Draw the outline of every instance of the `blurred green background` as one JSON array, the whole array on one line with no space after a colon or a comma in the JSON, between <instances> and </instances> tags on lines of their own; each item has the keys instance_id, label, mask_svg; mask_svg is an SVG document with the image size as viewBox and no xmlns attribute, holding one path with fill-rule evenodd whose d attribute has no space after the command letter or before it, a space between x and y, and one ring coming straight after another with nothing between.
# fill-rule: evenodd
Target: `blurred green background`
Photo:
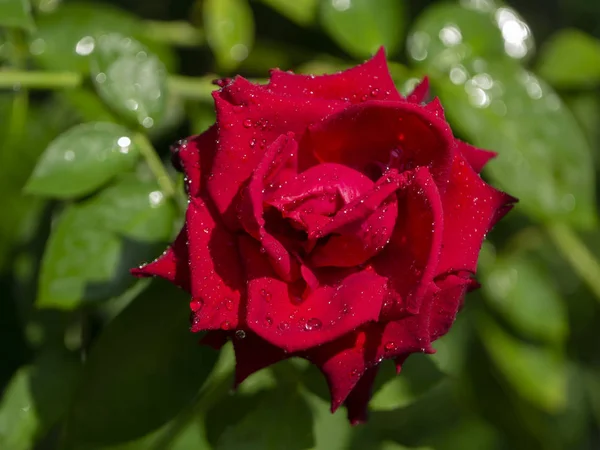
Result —
<instances>
[{"instance_id":1,"label":"blurred green background","mask_svg":"<svg viewBox=\"0 0 600 450\"><path fill-rule=\"evenodd\" d=\"M588 0L519 0L506 4L489 0L446 2L415 0L119 0L85 3L63 0L0 0L0 445L0 449L186 449L393 450L600 449L600 241L596 175L600 166L600 3ZM214 121L211 79L237 74L261 80L273 66L313 74L340 70L368 58L381 45L385 45L395 81L404 94L426 73L431 77L432 94L441 98L456 135L500 155L483 173L487 180L521 199L517 207L493 232L483 248L478 275L483 287L470 295L453 330L435 344L437 355L410 357L400 377L386 364L377 382L368 425L350 428L343 409L331 416L325 384L317 370L300 361L284 362L251 377L235 395L231 391L233 363L229 346L221 354L196 345L198 337L187 332L189 298L164 282L132 279L127 270L161 252L180 227L185 204L181 177L170 167L168 146L180 138L203 131Z\"/></svg>"}]
</instances>

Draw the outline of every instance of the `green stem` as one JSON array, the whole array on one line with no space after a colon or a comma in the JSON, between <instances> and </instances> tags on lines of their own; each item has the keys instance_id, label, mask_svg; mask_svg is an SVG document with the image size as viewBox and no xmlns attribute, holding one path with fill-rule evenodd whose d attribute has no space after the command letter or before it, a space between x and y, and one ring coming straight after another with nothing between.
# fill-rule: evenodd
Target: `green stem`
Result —
<instances>
[{"instance_id":1,"label":"green stem","mask_svg":"<svg viewBox=\"0 0 600 450\"><path fill-rule=\"evenodd\" d=\"M137 133L134 138L134 140L140 148L140 151L145 160L156 179L161 189L166 197L171 197L175 195L176 191L174 183L168 174L154 147L145 135L141 133Z\"/></svg>"},{"instance_id":2,"label":"green stem","mask_svg":"<svg viewBox=\"0 0 600 450\"><path fill-rule=\"evenodd\" d=\"M79 87L83 81L81 74L73 72L30 72L20 71L4 70L0 72L0 89L12 89L14 90L23 88L26 89L50 89L72 88Z\"/></svg>"},{"instance_id":3,"label":"green stem","mask_svg":"<svg viewBox=\"0 0 600 450\"><path fill-rule=\"evenodd\" d=\"M575 271L588 286L600 302L600 263L570 227L564 224L555 224L547 227L547 231L557 247L570 264Z\"/></svg>"},{"instance_id":4,"label":"green stem","mask_svg":"<svg viewBox=\"0 0 600 450\"><path fill-rule=\"evenodd\" d=\"M183 47L195 47L203 45L205 40L202 31L185 21L173 21L169 22L161 21L145 21L143 25L144 29L143 33L148 38L158 42L162 42Z\"/></svg>"}]
</instances>

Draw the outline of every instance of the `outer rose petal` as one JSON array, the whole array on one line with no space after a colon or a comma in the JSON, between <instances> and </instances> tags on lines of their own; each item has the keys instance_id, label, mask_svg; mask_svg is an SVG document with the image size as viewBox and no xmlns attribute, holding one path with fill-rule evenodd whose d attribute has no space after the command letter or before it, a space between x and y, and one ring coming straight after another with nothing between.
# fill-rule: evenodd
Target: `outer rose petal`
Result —
<instances>
[{"instance_id":1,"label":"outer rose petal","mask_svg":"<svg viewBox=\"0 0 600 450\"><path fill-rule=\"evenodd\" d=\"M421 106L405 102L385 102L373 101L351 106L311 127L309 131L300 142L300 155L311 150L320 162L334 162L347 165L366 174L375 161L384 166L404 170L420 166L428 166L438 186L441 190L447 181L456 144L448 124Z\"/></svg>"},{"instance_id":2,"label":"outer rose petal","mask_svg":"<svg viewBox=\"0 0 600 450\"><path fill-rule=\"evenodd\" d=\"M492 159L497 156L497 153L475 147L467 143L457 140L458 148L462 154L465 159L470 165L476 173L480 173L486 164Z\"/></svg>"},{"instance_id":3,"label":"outer rose petal","mask_svg":"<svg viewBox=\"0 0 600 450\"><path fill-rule=\"evenodd\" d=\"M471 167L460 154L456 154L452 167L451 175L446 190L442 195L442 202L444 214L444 225L443 246L440 255L440 260L436 275L440 275L449 272L464 271L475 273L477 260L483 240L496 221L510 209L510 204L516 200L508 195L495 189L484 182Z\"/></svg>"},{"instance_id":4,"label":"outer rose petal","mask_svg":"<svg viewBox=\"0 0 600 450\"><path fill-rule=\"evenodd\" d=\"M422 103L426 100L429 95L429 81L428 77L424 77L423 79L413 90L407 97L407 101L414 103Z\"/></svg>"},{"instance_id":5,"label":"outer rose petal","mask_svg":"<svg viewBox=\"0 0 600 450\"><path fill-rule=\"evenodd\" d=\"M189 256L187 244L187 233L185 225L171 246L158 258L154 261L141 267L132 269L131 273L136 276L141 277L157 276L167 280L189 292L191 291L190 280Z\"/></svg>"},{"instance_id":6,"label":"outer rose petal","mask_svg":"<svg viewBox=\"0 0 600 450\"><path fill-rule=\"evenodd\" d=\"M235 386L237 386L253 373L280 361L289 358L291 355L283 350L269 343L252 332L246 332L244 338L233 338L233 344L236 358L235 377Z\"/></svg>"},{"instance_id":7,"label":"outer rose petal","mask_svg":"<svg viewBox=\"0 0 600 450\"><path fill-rule=\"evenodd\" d=\"M348 419L352 425L355 425L366 422L367 416L368 404L371 398L373 386L379 369L380 367L376 366L367 370L365 374L360 379L345 400L345 404L347 408Z\"/></svg>"},{"instance_id":8,"label":"outer rose petal","mask_svg":"<svg viewBox=\"0 0 600 450\"><path fill-rule=\"evenodd\" d=\"M398 194L398 201L399 216L390 243L372 261L373 266L380 275L385 276L390 280L390 290L399 295L386 299L381 317L384 320L394 319L408 311L412 313L418 312L423 298L433 282L442 241L444 221L440 195L431 175L427 168L420 168L415 171L411 180Z\"/></svg>"},{"instance_id":9,"label":"outer rose petal","mask_svg":"<svg viewBox=\"0 0 600 450\"><path fill-rule=\"evenodd\" d=\"M311 75L298 75L278 70L272 70L268 88L279 94L302 98L318 98L359 103L368 99L391 100L398 101L403 99L398 92L389 73L384 49L382 47L371 59L362 64L336 74L315 76Z\"/></svg>"},{"instance_id":10,"label":"outer rose petal","mask_svg":"<svg viewBox=\"0 0 600 450\"><path fill-rule=\"evenodd\" d=\"M290 132L301 135L310 124L318 122L330 114L346 107L347 103L316 99L299 99L274 94L264 86L255 85L238 76L233 82L214 94L219 131L218 146L210 175L207 181L207 188L220 214L228 213L224 218L229 228L236 228L235 213L230 209L231 203L243 182L248 178L263 156L265 149L279 136Z\"/></svg>"},{"instance_id":11,"label":"outer rose petal","mask_svg":"<svg viewBox=\"0 0 600 450\"><path fill-rule=\"evenodd\" d=\"M172 148L172 160L174 165L182 168L185 174L187 183L187 190L190 196L199 196L204 187L207 177L210 172L216 149L216 143L218 138L216 125L212 125L207 131L199 135L190 137L182 141L177 145Z\"/></svg>"},{"instance_id":12,"label":"outer rose petal","mask_svg":"<svg viewBox=\"0 0 600 450\"><path fill-rule=\"evenodd\" d=\"M235 237L219 223L216 216L200 198L194 198L190 202L186 216L188 234L189 262L191 270L191 290L194 301L199 302L198 307L194 312L192 331L211 330L221 329L226 330L233 329L245 325L238 320L244 317L243 306L240 301L244 291L244 281L238 252L235 245Z\"/></svg>"},{"instance_id":13,"label":"outer rose petal","mask_svg":"<svg viewBox=\"0 0 600 450\"><path fill-rule=\"evenodd\" d=\"M308 349L336 339L363 324L378 318L386 288L386 280L369 270L354 272L345 271L331 277L337 281L325 284L311 291L305 299L295 299L289 285L276 277L270 265L252 240L242 236L239 241L249 280L248 287L247 323L251 330L272 344L289 352L294 352Z\"/></svg>"},{"instance_id":14,"label":"outer rose petal","mask_svg":"<svg viewBox=\"0 0 600 450\"><path fill-rule=\"evenodd\" d=\"M433 299L433 306L431 310L429 328L430 337L432 342L447 333L454 322L457 314L462 305L467 291L472 283L472 279L461 276L450 275L441 280L436 282L436 289L432 291Z\"/></svg>"}]
</instances>

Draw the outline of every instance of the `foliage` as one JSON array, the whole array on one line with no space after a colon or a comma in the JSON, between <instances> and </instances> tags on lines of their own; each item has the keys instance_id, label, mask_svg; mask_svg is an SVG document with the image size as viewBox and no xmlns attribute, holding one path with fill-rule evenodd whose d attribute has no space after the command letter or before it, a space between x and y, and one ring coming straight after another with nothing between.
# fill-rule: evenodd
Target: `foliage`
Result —
<instances>
[{"instance_id":1,"label":"foliage","mask_svg":"<svg viewBox=\"0 0 600 450\"><path fill-rule=\"evenodd\" d=\"M428 1L386 0L211 0L160 2L83 3L51 0L0 0L0 322L1 361L0 440L1 449L307 449L532 449L549 450L597 448L600 437L600 358L597 329L600 324L600 233L596 196L600 163L600 42L597 38L600 9L589 2L517 2L521 13L495 0ZM521 200L518 206L487 240L479 265L480 290L469 295L454 329L436 344L436 355L410 357L398 378L386 365L377 380L369 424L351 429L341 411L329 414L325 384L314 368L296 360L282 363L252 376L232 396L232 351L228 345L221 354L197 345L198 337L187 332L188 300L180 291L157 281L137 281L128 275L128 268L146 261L170 241L181 223L185 204L182 178L170 167L168 147L176 139L205 130L214 120L211 80L240 73L251 78L263 78L271 67L315 73L339 70L366 58L380 45L386 45L395 82L404 93L426 74L458 137L500 153L483 175Z\"/></svg>"}]
</instances>

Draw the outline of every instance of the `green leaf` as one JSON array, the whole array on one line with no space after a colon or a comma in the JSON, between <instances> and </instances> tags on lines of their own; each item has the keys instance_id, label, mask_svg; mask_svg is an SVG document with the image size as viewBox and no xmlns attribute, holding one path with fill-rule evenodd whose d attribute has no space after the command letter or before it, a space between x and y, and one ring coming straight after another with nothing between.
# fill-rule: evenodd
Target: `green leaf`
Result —
<instances>
[{"instance_id":1,"label":"green leaf","mask_svg":"<svg viewBox=\"0 0 600 450\"><path fill-rule=\"evenodd\" d=\"M417 20L409 36L407 44L408 54L412 61L426 69L427 73L433 71L445 73L465 59L477 57L523 59L529 57L533 52L535 45L529 27L512 8L504 7L496 8L492 2L472 2L473 6L488 5L479 9L469 7L468 1L457 3L436 3L429 7Z\"/></svg>"},{"instance_id":2,"label":"green leaf","mask_svg":"<svg viewBox=\"0 0 600 450\"><path fill-rule=\"evenodd\" d=\"M443 104L450 124L472 144L498 152L499 156L488 165L486 169L494 184L518 198L520 202L518 208L535 219L546 222L563 221L582 228L591 227L597 220L594 189L595 179L591 150L579 125L557 95L544 82L511 61L488 61L483 64L482 59L452 68L448 76L432 76L432 83Z\"/></svg>"},{"instance_id":3,"label":"green leaf","mask_svg":"<svg viewBox=\"0 0 600 450\"><path fill-rule=\"evenodd\" d=\"M477 323L480 337L492 360L506 379L521 396L540 408L550 412L556 412L562 410L566 403L566 386L567 368L564 356L561 352L551 347L534 345L520 341L509 335L489 317L482 314Z\"/></svg>"},{"instance_id":4,"label":"green leaf","mask_svg":"<svg viewBox=\"0 0 600 450\"><path fill-rule=\"evenodd\" d=\"M254 39L254 21L251 8L246 0L204 0L203 5L203 18L207 41L216 58L219 65L223 70L228 71L233 69L246 59L252 47Z\"/></svg>"},{"instance_id":5,"label":"green leaf","mask_svg":"<svg viewBox=\"0 0 600 450\"><path fill-rule=\"evenodd\" d=\"M322 25L326 32L346 51L357 58L367 58L374 54L380 46L384 46L389 54L394 54L400 47L404 33L405 21L405 9L404 0L325 0L321 2L320 17Z\"/></svg>"},{"instance_id":6,"label":"green leaf","mask_svg":"<svg viewBox=\"0 0 600 450\"><path fill-rule=\"evenodd\" d=\"M303 390L303 396L311 409L313 418L313 428L315 443L313 450L347 450L351 437L351 428L344 411L340 411L334 414L331 413L330 406L330 402L322 399L316 395L307 391Z\"/></svg>"},{"instance_id":7,"label":"green leaf","mask_svg":"<svg viewBox=\"0 0 600 450\"><path fill-rule=\"evenodd\" d=\"M76 198L89 194L97 189L119 173L132 169L139 155L139 149L132 140L130 131L118 125L110 123L95 122L78 125L63 133L50 143L38 162L34 171L24 188L27 193L62 199Z\"/></svg>"},{"instance_id":8,"label":"green leaf","mask_svg":"<svg viewBox=\"0 0 600 450\"><path fill-rule=\"evenodd\" d=\"M238 422L230 426L221 436L215 448L217 450L277 450L285 448L287 450L303 450L313 447L314 443L312 432L312 413L306 401L302 396L297 386L293 385L286 385L264 394L255 405L252 413L247 415Z\"/></svg>"},{"instance_id":9,"label":"green leaf","mask_svg":"<svg viewBox=\"0 0 600 450\"><path fill-rule=\"evenodd\" d=\"M152 42L144 36L145 29L139 18L126 11L110 5L95 2L85 3L72 3L68 2L50 13L42 14L37 17L37 30L30 38L29 42L30 52L35 62L44 69L62 71L68 70L85 73L89 73L89 58L96 45L96 37L106 33L115 32L133 36L149 47L152 52L158 55L163 63L171 70L176 66L175 56L172 49L161 43Z\"/></svg>"},{"instance_id":10,"label":"green leaf","mask_svg":"<svg viewBox=\"0 0 600 450\"><path fill-rule=\"evenodd\" d=\"M522 255L515 254L503 257L499 257L490 265L481 265L479 272L481 276L483 293L488 303L510 323L522 336L550 343L563 343L568 333L568 320L564 302L552 280L543 268L537 266L532 259Z\"/></svg>"},{"instance_id":11,"label":"green leaf","mask_svg":"<svg viewBox=\"0 0 600 450\"><path fill-rule=\"evenodd\" d=\"M166 201L163 194L154 183L143 183L130 177L110 187L85 203L68 207L52 231L42 260L37 303L37 307L71 309L77 307L82 302L104 299L122 292L134 279L127 274L127 269L151 257L157 246L148 244L156 242L162 243L170 237L176 210L171 202Z\"/></svg>"},{"instance_id":12,"label":"green leaf","mask_svg":"<svg viewBox=\"0 0 600 450\"><path fill-rule=\"evenodd\" d=\"M0 26L20 28L32 31L35 26L31 14L31 5L29 0L0 0Z\"/></svg>"},{"instance_id":13,"label":"green leaf","mask_svg":"<svg viewBox=\"0 0 600 450\"><path fill-rule=\"evenodd\" d=\"M285 0L261 0L266 4L276 10L281 14L291 20L302 26L306 26L313 23L316 15L318 0L297 0L293 1Z\"/></svg>"},{"instance_id":14,"label":"green leaf","mask_svg":"<svg viewBox=\"0 0 600 450\"><path fill-rule=\"evenodd\" d=\"M583 88L598 85L600 81L600 40L593 37L579 30L573 29L566 29L558 32L546 42L541 51L536 67L536 72L550 84L558 88Z\"/></svg>"},{"instance_id":15,"label":"green leaf","mask_svg":"<svg viewBox=\"0 0 600 450\"><path fill-rule=\"evenodd\" d=\"M403 365L401 375L396 375L395 369L392 364L382 365L376 381L376 387L371 401L369 406L372 411L386 411L407 406L416 400L436 385L443 379L443 375L437 368L433 361L423 354L416 354L410 356Z\"/></svg>"},{"instance_id":16,"label":"green leaf","mask_svg":"<svg viewBox=\"0 0 600 450\"><path fill-rule=\"evenodd\" d=\"M166 282L157 280L110 323L99 338L89 354L70 414L67 430L70 448L81 448L87 445L115 444L138 438L158 428L174 417L184 407L192 402L210 372L218 353L205 346L198 346L198 336L189 332L189 310L187 294Z\"/></svg>"},{"instance_id":17,"label":"green leaf","mask_svg":"<svg viewBox=\"0 0 600 450\"><path fill-rule=\"evenodd\" d=\"M167 78L166 69L159 59L137 40L117 33L103 34L98 38L93 52L90 57L90 64L91 72L96 89L104 101L113 109L123 117L146 128L152 128L163 116L166 109L166 94Z\"/></svg>"},{"instance_id":18,"label":"green leaf","mask_svg":"<svg viewBox=\"0 0 600 450\"><path fill-rule=\"evenodd\" d=\"M15 450L28 450L34 447L34 443L63 417L71 398L73 387L77 379L79 365L76 357L60 350L50 349L39 354L33 365L21 368L13 377L4 394L0 408L0 448Z\"/></svg>"}]
</instances>

